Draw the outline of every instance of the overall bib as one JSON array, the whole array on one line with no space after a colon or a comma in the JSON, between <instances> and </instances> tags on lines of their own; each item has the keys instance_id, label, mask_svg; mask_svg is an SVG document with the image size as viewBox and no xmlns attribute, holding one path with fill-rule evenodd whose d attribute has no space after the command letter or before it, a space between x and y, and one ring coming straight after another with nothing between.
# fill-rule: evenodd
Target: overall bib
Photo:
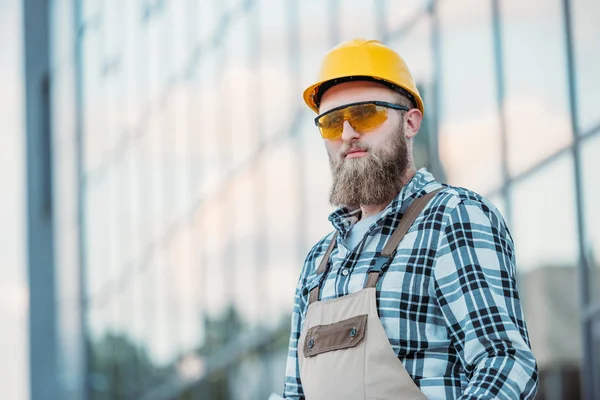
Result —
<instances>
[{"instance_id":1,"label":"overall bib","mask_svg":"<svg viewBox=\"0 0 600 400\"><path fill-rule=\"evenodd\" d=\"M329 257L336 243L337 233L333 237L316 273L323 274L323 278L319 284L310 291L308 308L298 344L298 356L302 386L307 400L388 400L392 399L407 400L427 400L413 381L396 354L391 345L378 315L376 300L376 286L378 280L394 257L396 248L410 227L438 190L412 201L397 228L387 242L376 263L369 268L363 290L348 295L328 300L319 301L320 287L330 269Z\"/></svg>"}]
</instances>

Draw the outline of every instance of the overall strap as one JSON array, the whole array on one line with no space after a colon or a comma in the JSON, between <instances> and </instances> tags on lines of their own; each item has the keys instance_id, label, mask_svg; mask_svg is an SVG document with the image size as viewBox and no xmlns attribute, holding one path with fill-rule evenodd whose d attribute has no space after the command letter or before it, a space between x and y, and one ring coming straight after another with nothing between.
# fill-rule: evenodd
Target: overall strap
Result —
<instances>
[{"instance_id":1,"label":"overall strap","mask_svg":"<svg viewBox=\"0 0 600 400\"><path fill-rule=\"evenodd\" d=\"M338 232L336 231L332 237L329 245L324 256L323 257L319 266L317 270L317 276L322 274L323 278L329 261L330 255L337 241L337 236ZM309 299L309 304L313 303L313 302L318 300L319 296L320 288L320 283L314 287L310 292Z\"/></svg>"},{"instance_id":2,"label":"overall strap","mask_svg":"<svg viewBox=\"0 0 600 400\"><path fill-rule=\"evenodd\" d=\"M402 218L398 226L386 243L376 264L370 269L365 288L370 287L376 287L377 282L382 273L389 265L393 260L397 247L419 215L425 208L432 198L442 189L438 189L414 200L409 206Z\"/></svg>"}]
</instances>

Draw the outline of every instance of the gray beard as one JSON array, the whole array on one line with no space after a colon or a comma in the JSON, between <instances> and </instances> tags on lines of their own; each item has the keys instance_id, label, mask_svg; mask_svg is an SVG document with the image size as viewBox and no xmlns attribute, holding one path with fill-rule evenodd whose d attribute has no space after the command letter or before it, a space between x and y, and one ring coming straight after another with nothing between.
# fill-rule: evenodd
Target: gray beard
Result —
<instances>
[{"instance_id":1,"label":"gray beard","mask_svg":"<svg viewBox=\"0 0 600 400\"><path fill-rule=\"evenodd\" d=\"M362 205L379 205L392 200L403 187L403 180L409 167L408 150L403 134L404 129L402 127L392 134L388 147L377 151L364 144L359 144L351 147L366 150L369 155L358 158L342 158L338 154L334 161L330 155L330 164L333 180L329 197L330 204L337 207L344 206L354 210Z\"/></svg>"}]
</instances>

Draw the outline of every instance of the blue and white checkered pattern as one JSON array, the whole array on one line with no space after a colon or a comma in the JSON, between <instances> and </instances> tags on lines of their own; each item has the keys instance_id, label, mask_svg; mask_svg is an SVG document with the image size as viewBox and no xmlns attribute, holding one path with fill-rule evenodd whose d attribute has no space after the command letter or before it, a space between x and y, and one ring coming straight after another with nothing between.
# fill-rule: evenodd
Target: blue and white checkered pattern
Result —
<instances>
[{"instance_id":1,"label":"blue and white checkered pattern","mask_svg":"<svg viewBox=\"0 0 600 400\"><path fill-rule=\"evenodd\" d=\"M336 245L331 255L332 264L321 290L321 300L335 298L359 291L365 286L367 268L375 261L409 205L417 197L443 187L417 219L398 247L394 260L377 284L377 301L379 315L392 347L410 375L428 399L534 399L538 384L537 364L531 350L516 284L515 259L512 238L499 211L485 198L469 190L439 184L426 169L421 169L401 191L367 232L355 249L346 249L345 240L355 218L344 207L331 214L329 219L339 233ZM308 304L308 293L314 281L316 271L332 237L332 232L317 243L308 254L296 288L284 390L284 398L304 399L297 358L297 346ZM342 274L342 269L348 269L349 274Z\"/></svg>"}]
</instances>

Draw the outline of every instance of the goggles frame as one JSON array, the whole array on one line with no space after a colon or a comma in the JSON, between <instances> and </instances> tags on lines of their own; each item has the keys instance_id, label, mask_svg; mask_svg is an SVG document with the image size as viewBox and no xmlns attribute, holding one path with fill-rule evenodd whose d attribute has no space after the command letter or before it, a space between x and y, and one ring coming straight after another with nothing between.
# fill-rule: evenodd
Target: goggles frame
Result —
<instances>
[{"instance_id":1,"label":"goggles frame","mask_svg":"<svg viewBox=\"0 0 600 400\"><path fill-rule=\"evenodd\" d=\"M404 111L408 111L411 109L405 106L387 102L383 101L378 101L374 100L372 101L364 101L346 104L341 106L336 107L321 114L317 115L314 119L315 126L321 130L321 127L319 123L320 119L325 116L336 111L342 110L349 107L360 105L372 104L373 105L380 106L397 110ZM323 135L322 131L320 135Z\"/></svg>"}]
</instances>

